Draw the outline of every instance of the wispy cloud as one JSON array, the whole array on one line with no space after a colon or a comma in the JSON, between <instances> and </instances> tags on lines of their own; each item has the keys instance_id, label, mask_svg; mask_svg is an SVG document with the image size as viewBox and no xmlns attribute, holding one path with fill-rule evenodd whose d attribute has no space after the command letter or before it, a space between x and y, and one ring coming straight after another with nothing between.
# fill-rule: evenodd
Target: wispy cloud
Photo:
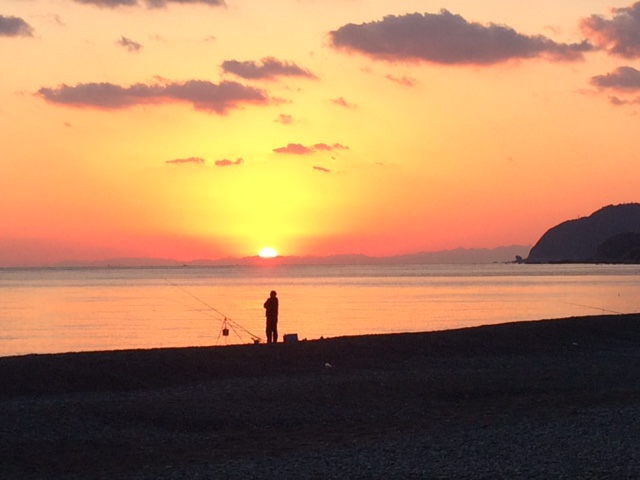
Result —
<instances>
[{"instance_id":1,"label":"wispy cloud","mask_svg":"<svg viewBox=\"0 0 640 480\"><path fill-rule=\"evenodd\" d=\"M52 103L76 107L88 107L106 109L120 109L142 104L180 102L190 103L195 109L222 114L243 104L264 104L268 102L268 98L265 92L259 89L234 82L222 82L218 84L200 80L193 80L182 83L176 83L146 84L140 83L129 86L122 86L110 83L85 83L72 86L64 85L54 88L41 88L37 93L45 99Z\"/></svg>"},{"instance_id":2,"label":"wispy cloud","mask_svg":"<svg viewBox=\"0 0 640 480\"><path fill-rule=\"evenodd\" d=\"M193 164L200 165L204 165L205 163L205 159L198 157L190 157L188 158L182 158L178 159L168 160L164 163L170 164L183 165Z\"/></svg>"},{"instance_id":3,"label":"wispy cloud","mask_svg":"<svg viewBox=\"0 0 640 480\"><path fill-rule=\"evenodd\" d=\"M335 104L336 105L346 108L352 109L357 107L357 105L349 102L342 97L338 97L340 98L331 99L331 102Z\"/></svg>"},{"instance_id":4,"label":"wispy cloud","mask_svg":"<svg viewBox=\"0 0 640 480\"><path fill-rule=\"evenodd\" d=\"M293 118L291 115L285 114L280 114L274 121L274 122L283 124L284 125L289 125L293 122Z\"/></svg>"},{"instance_id":5,"label":"wispy cloud","mask_svg":"<svg viewBox=\"0 0 640 480\"><path fill-rule=\"evenodd\" d=\"M637 2L628 7L611 9L612 16L608 18L600 15L593 15L580 21L580 26L584 34L598 47L607 50L610 54L627 58L636 58L640 57L640 2Z\"/></svg>"},{"instance_id":6,"label":"wispy cloud","mask_svg":"<svg viewBox=\"0 0 640 480\"><path fill-rule=\"evenodd\" d=\"M415 86L417 82L415 79L405 76L400 77L396 77L392 75L389 74L384 77L393 82L404 86L411 87Z\"/></svg>"},{"instance_id":7,"label":"wispy cloud","mask_svg":"<svg viewBox=\"0 0 640 480\"><path fill-rule=\"evenodd\" d=\"M118 45L126 49L130 52L139 52L143 47L141 44L123 36L121 36L121 38L115 43Z\"/></svg>"},{"instance_id":8,"label":"wispy cloud","mask_svg":"<svg viewBox=\"0 0 640 480\"><path fill-rule=\"evenodd\" d=\"M0 15L0 36L15 37L29 37L33 36L33 28L21 18L17 17Z\"/></svg>"},{"instance_id":9,"label":"wispy cloud","mask_svg":"<svg viewBox=\"0 0 640 480\"><path fill-rule=\"evenodd\" d=\"M626 98L627 99L620 98L616 96L610 96L609 100L611 104L616 106L629 105L635 105L640 104L640 97Z\"/></svg>"},{"instance_id":10,"label":"wispy cloud","mask_svg":"<svg viewBox=\"0 0 640 480\"><path fill-rule=\"evenodd\" d=\"M141 0L72 0L77 3L95 6L102 8L136 7L144 4L149 8L165 8L169 3L180 4L201 4L213 6L226 6L225 0Z\"/></svg>"},{"instance_id":11,"label":"wispy cloud","mask_svg":"<svg viewBox=\"0 0 640 480\"><path fill-rule=\"evenodd\" d=\"M312 168L313 170L325 173L330 173L331 171L331 170L324 167L318 166L313 166Z\"/></svg>"},{"instance_id":12,"label":"wispy cloud","mask_svg":"<svg viewBox=\"0 0 640 480\"><path fill-rule=\"evenodd\" d=\"M284 147L280 147L273 150L276 153L281 154L304 155L308 155L320 151L346 150L349 148L338 143L336 143L331 145L323 143L315 144L311 146L305 146L301 144L297 143L290 143Z\"/></svg>"},{"instance_id":13,"label":"wispy cloud","mask_svg":"<svg viewBox=\"0 0 640 480\"><path fill-rule=\"evenodd\" d=\"M583 58L583 53L593 48L587 41L575 44L558 43L542 35L530 36L520 34L510 27L494 24L483 25L479 23L469 22L460 16L443 9L437 14L421 14L417 13L400 16L386 16L382 20L363 24L348 24L330 33L331 44L336 48L356 52L378 59L394 61L421 61L451 65L459 64L490 65L514 59L545 57L555 60L572 61Z\"/></svg>"},{"instance_id":14,"label":"wispy cloud","mask_svg":"<svg viewBox=\"0 0 640 480\"><path fill-rule=\"evenodd\" d=\"M317 78L314 74L307 70L300 67L294 63L290 62L282 61L272 57L265 57L258 62L254 61L242 61L232 60L224 61L221 66L224 72L233 74L243 78L255 80L260 79L272 80L278 77L301 77L313 79Z\"/></svg>"},{"instance_id":15,"label":"wispy cloud","mask_svg":"<svg viewBox=\"0 0 640 480\"><path fill-rule=\"evenodd\" d=\"M335 144L330 145L323 143L319 143L312 146L313 150L318 151L323 151L344 150L348 150L348 147L342 145L338 143L333 143Z\"/></svg>"}]
</instances>

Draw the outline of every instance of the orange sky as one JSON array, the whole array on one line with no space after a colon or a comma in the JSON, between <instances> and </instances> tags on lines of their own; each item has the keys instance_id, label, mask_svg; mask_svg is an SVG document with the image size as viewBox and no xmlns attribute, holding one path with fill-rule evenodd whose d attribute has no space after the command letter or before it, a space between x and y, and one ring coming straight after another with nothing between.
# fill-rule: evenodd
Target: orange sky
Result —
<instances>
[{"instance_id":1,"label":"orange sky","mask_svg":"<svg viewBox=\"0 0 640 480\"><path fill-rule=\"evenodd\" d=\"M61 261L147 256L185 260L253 255L267 245L284 255L320 255L350 253L388 255L459 248L489 248L512 244L531 245L555 223L589 214L605 205L639 201L640 164L637 160L640 91L640 4L610 1L479 1L305 0L4 0L0 6L0 57L4 66L0 80L0 266L49 265Z\"/></svg>"}]
</instances>

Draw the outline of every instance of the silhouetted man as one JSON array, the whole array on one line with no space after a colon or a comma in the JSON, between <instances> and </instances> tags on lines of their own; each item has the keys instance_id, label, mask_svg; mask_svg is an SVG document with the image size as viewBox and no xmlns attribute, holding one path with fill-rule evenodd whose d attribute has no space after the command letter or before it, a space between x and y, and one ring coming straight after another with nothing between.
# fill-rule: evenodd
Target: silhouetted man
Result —
<instances>
[{"instance_id":1,"label":"silhouetted man","mask_svg":"<svg viewBox=\"0 0 640 480\"><path fill-rule=\"evenodd\" d=\"M278 311L279 301L276 295L276 291L271 291L269 297L264 304L264 307L266 311L266 329L267 343L276 343L278 335L277 330L278 315Z\"/></svg>"}]
</instances>

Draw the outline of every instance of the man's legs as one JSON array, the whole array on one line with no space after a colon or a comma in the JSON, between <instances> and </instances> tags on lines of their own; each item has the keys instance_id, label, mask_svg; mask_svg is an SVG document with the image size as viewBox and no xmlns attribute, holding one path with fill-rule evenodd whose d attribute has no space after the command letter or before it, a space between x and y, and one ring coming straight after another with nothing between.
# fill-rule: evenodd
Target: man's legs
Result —
<instances>
[{"instance_id":1,"label":"man's legs","mask_svg":"<svg viewBox=\"0 0 640 480\"><path fill-rule=\"evenodd\" d=\"M276 343L278 335L277 334L277 320L271 319L267 319L267 326L266 331L267 339L267 343Z\"/></svg>"}]
</instances>

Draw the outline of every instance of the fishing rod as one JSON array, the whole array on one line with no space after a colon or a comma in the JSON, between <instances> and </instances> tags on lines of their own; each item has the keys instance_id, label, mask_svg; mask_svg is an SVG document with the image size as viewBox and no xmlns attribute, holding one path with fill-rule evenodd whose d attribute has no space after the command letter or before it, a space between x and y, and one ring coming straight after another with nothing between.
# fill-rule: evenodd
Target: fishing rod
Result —
<instances>
[{"instance_id":1,"label":"fishing rod","mask_svg":"<svg viewBox=\"0 0 640 480\"><path fill-rule=\"evenodd\" d=\"M569 305L570 305L582 307L597 310L599 310L603 312L621 315L624 315L622 314L624 313L613 310L603 308L599 307L595 307L583 304L567 302L562 302Z\"/></svg>"},{"instance_id":2,"label":"fishing rod","mask_svg":"<svg viewBox=\"0 0 640 480\"><path fill-rule=\"evenodd\" d=\"M234 332L242 341L242 339L236 328L249 336L256 344L260 342L260 338L252 333L237 322L233 320L217 309L181 286L165 278L165 281L193 298L197 301L205 306L210 310L216 313L223 318L218 320L222 321L222 327L218 338L219 340L220 335L228 336L230 326ZM206 310L201 312L206 314Z\"/></svg>"}]
</instances>

